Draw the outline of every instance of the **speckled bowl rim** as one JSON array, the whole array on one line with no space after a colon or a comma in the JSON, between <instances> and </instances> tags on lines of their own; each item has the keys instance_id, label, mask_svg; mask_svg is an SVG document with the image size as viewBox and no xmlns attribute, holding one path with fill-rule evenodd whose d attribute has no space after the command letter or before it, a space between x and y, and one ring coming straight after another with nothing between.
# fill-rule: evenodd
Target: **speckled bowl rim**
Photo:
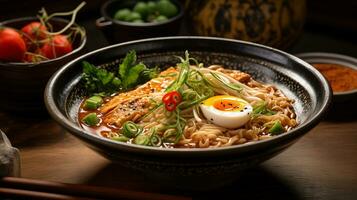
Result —
<instances>
[{"instance_id":1,"label":"speckled bowl rim","mask_svg":"<svg viewBox=\"0 0 357 200\"><path fill-rule=\"evenodd\" d=\"M323 52L308 52L304 53L300 53L295 55L296 56L310 64L317 63L325 63L338 64L357 70L357 59L353 57L345 55L335 53ZM335 96L341 96L353 94L357 94L357 88L355 89L343 92L333 92L334 97Z\"/></svg>"},{"instance_id":2,"label":"speckled bowl rim","mask_svg":"<svg viewBox=\"0 0 357 200\"><path fill-rule=\"evenodd\" d=\"M0 62L0 68L1 66L2 65L12 65L15 67L32 67L43 66L40 64L54 62L59 60L64 59L82 50L86 44L87 42L87 36L85 35L82 39L79 46L71 51L71 52L60 57L48 60L46 60L36 63L13 62ZM0 22L0 26L1 26L5 24L17 22L22 21L29 21L33 20L34 21L39 19L36 17L20 17L22 18L17 18L4 21L2 21ZM70 21L62 18L55 17L50 20L52 20L62 22L68 22ZM75 23L71 26L82 27ZM8 26L5 25L7 28Z\"/></svg>"},{"instance_id":3,"label":"speckled bowl rim","mask_svg":"<svg viewBox=\"0 0 357 200\"><path fill-rule=\"evenodd\" d=\"M171 37L162 37L145 39L116 44L92 51L68 63L54 74L49 81L45 90L45 104L48 111L52 118L65 128L72 134L90 143L95 143L98 145L107 146L122 151L144 155L150 155L164 157L176 156L181 157L190 157L209 156L224 155L238 152L242 153L256 150L258 147L263 148L270 147L275 144L278 146L283 142L286 146L286 141L290 141L298 138L306 133L318 124L320 120L325 113L331 102L332 96L332 92L326 79L312 66L306 62L294 56L274 48L255 43L231 39L211 37L191 36L175 36ZM163 40L170 42L170 40L176 40L179 39L213 40L249 45L265 49L285 56L303 66L315 76L320 82L325 92L324 98L318 100L323 102L321 104L321 109L317 110L315 115L310 117L297 127L292 130L277 136L268 139L240 145L235 145L226 147L212 148L206 148L202 149L198 148L161 148L124 143L121 143L92 134L87 133L83 128L69 120L67 116L62 114L62 113L55 103L56 102L51 93L52 92L57 81L61 81L60 76L63 73L75 63L87 57L93 56L97 53L113 48L130 45Z\"/></svg>"},{"instance_id":4,"label":"speckled bowl rim","mask_svg":"<svg viewBox=\"0 0 357 200\"><path fill-rule=\"evenodd\" d=\"M106 2L101 6L101 7L100 11L102 16L107 20L114 24L131 27L143 27L143 28L147 27L147 28L151 27L155 27L165 25L171 23L180 19L184 16L185 10L184 12L184 8L181 2L177 0L175 0L175 5L178 6L179 13L173 17L169 18L168 19L168 20L161 22L157 22L137 23L133 23L117 20L115 20L111 15L110 17L106 11L106 8L111 4L121 0L111 0Z\"/></svg>"}]
</instances>

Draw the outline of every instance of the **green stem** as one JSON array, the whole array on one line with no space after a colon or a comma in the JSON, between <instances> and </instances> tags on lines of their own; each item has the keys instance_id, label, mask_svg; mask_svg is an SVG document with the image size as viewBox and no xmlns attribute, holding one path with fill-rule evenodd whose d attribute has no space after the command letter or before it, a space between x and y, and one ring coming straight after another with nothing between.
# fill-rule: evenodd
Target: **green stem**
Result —
<instances>
[{"instance_id":1,"label":"green stem","mask_svg":"<svg viewBox=\"0 0 357 200\"><path fill-rule=\"evenodd\" d=\"M65 16L72 15L71 21L61 30L56 32L51 32L45 31L47 35L52 35L52 36L61 34L71 27L75 22L76 16L78 12L86 3L87 2L83 2L77 6L73 11L65 12L54 13L48 16L47 17L47 13L44 11L43 17L45 18L45 21L41 20L41 22L46 22L52 18L52 17L57 16Z\"/></svg>"}]
</instances>

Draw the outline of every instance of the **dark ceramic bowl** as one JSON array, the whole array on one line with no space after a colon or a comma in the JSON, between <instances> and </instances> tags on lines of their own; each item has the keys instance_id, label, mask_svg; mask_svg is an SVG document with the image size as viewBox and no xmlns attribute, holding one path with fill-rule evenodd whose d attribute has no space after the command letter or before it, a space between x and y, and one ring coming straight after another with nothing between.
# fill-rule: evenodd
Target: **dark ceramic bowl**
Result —
<instances>
[{"instance_id":1,"label":"dark ceramic bowl","mask_svg":"<svg viewBox=\"0 0 357 200\"><path fill-rule=\"evenodd\" d=\"M133 8L139 0L112 0L104 3L101 8L101 13L102 17L97 20L96 23L97 27L102 30L106 37L109 42L113 44L115 43L133 40L153 37L166 36L174 36L178 34L180 29L181 23L184 13L184 9L181 3L177 0L169 0L175 4L178 9L178 14L164 22L140 23L133 23L112 19L116 11L123 8Z\"/></svg>"},{"instance_id":2,"label":"dark ceramic bowl","mask_svg":"<svg viewBox=\"0 0 357 200\"><path fill-rule=\"evenodd\" d=\"M122 165L142 171L147 175L156 177L152 180L159 180L161 184L194 189L206 189L219 186L230 181L244 169L260 163L278 154L291 145L317 125L329 104L331 99L331 93L328 83L318 71L305 62L291 55L269 47L252 43L234 40L203 37L166 37L134 41L115 45L100 49L87 54L69 63L58 71L49 81L45 93L45 102L50 115L61 125L72 134L81 140L91 148L113 161L117 161ZM123 58L128 51L132 49L136 50L139 60L150 66L157 66L162 67L172 65L178 61L172 55L183 55L185 50L190 50L191 56L206 64L221 64L229 68L242 70L249 73L256 79L263 82L273 84L280 88L288 96L296 100L294 105L299 121L299 126L288 132L266 140L240 145L210 149L168 149L142 146L117 142L94 135L82 129L78 122L77 113L81 100L86 94L80 81L82 69L80 64L84 60L95 64L109 67L116 64L119 58Z\"/></svg>"},{"instance_id":3,"label":"dark ceramic bowl","mask_svg":"<svg viewBox=\"0 0 357 200\"><path fill-rule=\"evenodd\" d=\"M82 51L86 43L86 37L76 40L73 45L73 51L61 57L37 63L28 63L0 62L0 92L2 95L0 99L0 110L15 112L23 114L29 113L29 114L33 115L39 112L46 112L43 99L43 94L46 84L55 71L65 64L77 57ZM24 17L26 18L21 18L0 22L0 26L2 26L20 29L25 25L33 21L38 21L38 19L34 17ZM54 30L59 30L69 23L67 20L56 18L52 18L51 23L53 26Z\"/></svg>"},{"instance_id":4,"label":"dark ceramic bowl","mask_svg":"<svg viewBox=\"0 0 357 200\"><path fill-rule=\"evenodd\" d=\"M355 105L357 101L357 89L353 89L355 90L351 90L343 92L333 92L333 102L329 113L329 117L341 119L351 118L357 118L356 111L357 113L357 108ZM352 69L357 70L357 59L349 56L334 53L318 52L308 52L306 53L297 54L296 56L309 63L310 64L337 64L352 68Z\"/></svg>"}]
</instances>

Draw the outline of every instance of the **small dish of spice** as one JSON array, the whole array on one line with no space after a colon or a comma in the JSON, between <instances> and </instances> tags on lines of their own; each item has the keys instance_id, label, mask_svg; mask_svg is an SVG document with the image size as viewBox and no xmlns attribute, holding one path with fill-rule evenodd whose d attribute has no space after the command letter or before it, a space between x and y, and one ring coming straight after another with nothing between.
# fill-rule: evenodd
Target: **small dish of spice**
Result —
<instances>
[{"instance_id":1,"label":"small dish of spice","mask_svg":"<svg viewBox=\"0 0 357 200\"><path fill-rule=\"evenodd\" d=\"M337 110L339 113L343 111L343 115L347 114L351 116L356 116L355 111L351 111L351 107L357 100L357 59L349 56L338 54L332 53L314 52L309 53L303 53L295 55L300 58L315 67L329 82L333 92L333 104L331 109L335 114Z\"/></svg>"},{"instance_id":2,"label":"small dish of spice","mask_svg":"<svg viewBox=\"0 0 357 200\"><path fill-rule=\"evenodd\" d=\"M326 63L312 63L312 65L322 73L326 78L329 82L331 86L334 93L340 93L352 91L357 89L357 70L343 65L338 64Z\"/></svg>"}]
</instances>

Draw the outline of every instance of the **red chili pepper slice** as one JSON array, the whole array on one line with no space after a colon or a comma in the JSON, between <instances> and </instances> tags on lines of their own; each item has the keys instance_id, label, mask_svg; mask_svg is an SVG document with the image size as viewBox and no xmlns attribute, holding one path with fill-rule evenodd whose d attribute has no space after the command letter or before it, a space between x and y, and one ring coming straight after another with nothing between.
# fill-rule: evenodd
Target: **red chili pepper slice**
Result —
<instances>
[{"instance_id":1,"label":"red chili pepper slice","mask_svg":"<svg viewBox=\"0 0 357 200\"><path fill-rule=\"evenodd\" d=\"M170 102L171 100L171 94L170 93L166 93L162 98L163 103L165 103L165 104Z\"/></svg>"},{"instance_id":2,"label":"red chili pepper slice","mask_svg":"<svg viewBox=\"0 0 357 200\"><path fill-rule=\"evenodd\" d=\"M174 111L175 110L177 105L175 103L171 102L167 103L165 105L166 110L172 112L170 111Z\"/></svg>"},{"instance_id":3,"label":"red chili pepper slice","mask_svg":"<svg viewBox=\"0 0 357 200\"><path fill-rule=\"evenodd\" d=\"M172 94L172 100L177 104L179 104L182 100L182 98L179 92L175 91L173 91Z\"/></svg>"},{"instance_id":4,"label":"red chili pepper slice","mask_svg":"<svg viewBox=\"0 0 357 200\"><path fill-rule=\"evenodd\" d=\"M182 98L179 92L175 91L174 91L166 93L163 97L162 100L165 105L166 110L171 111L175 110L177 106L182 100Z\"/></svg>"}]
</instances>

